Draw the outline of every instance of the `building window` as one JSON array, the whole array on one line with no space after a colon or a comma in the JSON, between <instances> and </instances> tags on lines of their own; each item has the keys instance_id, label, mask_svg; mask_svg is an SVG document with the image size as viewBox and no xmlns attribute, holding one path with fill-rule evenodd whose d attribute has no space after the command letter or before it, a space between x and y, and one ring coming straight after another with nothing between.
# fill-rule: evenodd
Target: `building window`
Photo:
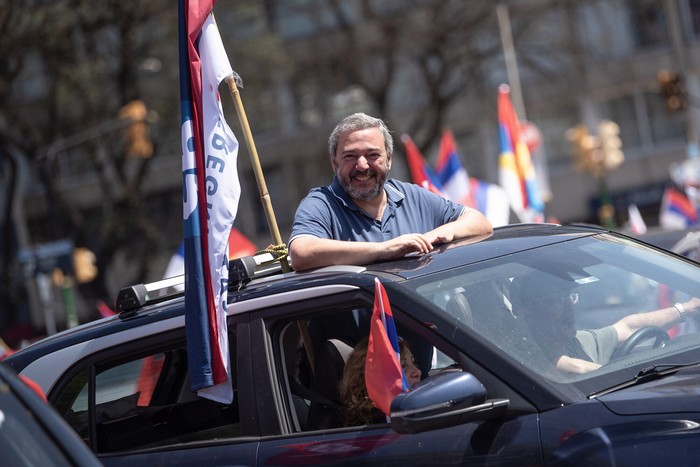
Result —
<instances>
[{"instance_id":1,"label":"building window","mask_svg":"<svg viewBox=\"0 0 700 467\"><path fill-rule=\"evenodd\" d=\"M637 148L641 146L640 131L636 116L635 105L633 96L629 95L606 101L600 105L599 114L602 119L611 120L619 125L620 131L619 135L622 141L624 151L625 148Z\"/></svg>"},{"instance_id":2,"label":"building window","mask_svg":"<svg viewBox=\"0 0 700 467\"><path fill-rule=\"evenodd\" d=\"M96 363L93 368L87 367L68 381L52 399L58 412L97 453L123 451L223 438L240 437L240 428L237 395L232 404L220 404L194 395L190 390L187 375L187 353L183 342L164 350L146 355L127 356L118 362ZM230 334L231 357L235 363L235 335ZM237 386L235 372L231 377L236 392Z\"/></svg>"},{"instance_id":3,"label":"building window","mask_svg":"<svg viewBox=\"0 0 700 467\"><path fill-rule=\"evenodd\" d=\"M656 144L681 141L685 139L685 125L686 119L684 111L679 111L671 112L667 110L666 105L663 98L656 93L646 93L645 98L648 114L652 143Z\"/></svg>"},{"instance_id":4,"label":"building window","mask_svg":"<svg viewBox=\"0 0 700 467\"><path fill-rule=\"evenodd\" d=\"M571 147L565 135L568 129L574 127L580 123L579 110L575 107L567 107L558 109L542 114L533 114L529 115L534 123L536 122L542 133L542 143L547 155L548 165L555 166L564 166L573 164L573 157Z\"/></svg>"},{"instance_id":5,"label":"building window","mask_svg":"<svg viewBox=\"0 0 700 467\"><path fill-rule=\"evenodd\" d=\"M697 39L700 35L700 0L688 0L685 4L687 11L681 16L686 17L690 25L690 29L691 33L693 39Z\"/></svg>"},{"instance_id":6,"label":"building window","mask_svg":"<svg viewBox=\"0 0 700 467\"><path fill-rule=\"evenodd\" d=\"M666 32L666 18L663 3L655 0L629 0L627 3L630 25L633 38L636 46L640 48L653 47L668 44Z\"/></svg>"}]
</instances>

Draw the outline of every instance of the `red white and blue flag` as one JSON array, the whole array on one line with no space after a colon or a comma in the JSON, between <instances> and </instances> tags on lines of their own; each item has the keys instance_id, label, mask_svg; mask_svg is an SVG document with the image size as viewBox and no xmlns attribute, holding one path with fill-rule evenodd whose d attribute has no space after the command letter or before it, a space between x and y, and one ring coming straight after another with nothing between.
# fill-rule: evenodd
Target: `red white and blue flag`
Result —
<instances>
[{"instance_id":1,"label":"red white and blue flag","mask_svg":"<svg viewBox=\"0 0 700 467\"><path fill-rule=\"evenodd\" d=\"M498 91L498 110L500 150L499 163L499 184L507 191L511 206L521 222L543 222L543 215L544 205L537 185L535 170L528 147L522 135L521 127L511 100L509 86L501 84Z\"/></svg>"},{"instance_id":2,"label":"red white and blue flag","mask_svg":"<svg viewBox=\"0 0 700 467\"><path fill-rule=\"evenodd\" d=\"M442 136L435 168L435 172L443 188L443 191L448 198L455 202L477 209L486 216L493 226L499 226L508 224L510 215L510 204L507 194L504 189L497 185L480 180L469 176L466 168L462 165L453 134L449 129L445 129Z\"/></svg>"},{"instance_id":3,"label":"red white and blue flag","mask_svg":"<svg viewBox=\"0 0 700 467\"><path fill-rule=\"evenodd\" d=\"M473 203L473 207L483 213L491 223L495 227L509 224L510 216L510 202L507 193L501 186L478 179L470 177L470 185L471 199Z\"/></svg>"},{"instance_id":4,"label":"red white and blue flag","mask_svg":"<svg viewBox=\"0 0 700 467\"><path fill-rule=\"evenodd\" d=\"M437 176L425 159L409 135L403 135L401 139L405 147L408 166L413 183L417 184L440 196L445 197L442 187Z\"/></svg>"},{"instance_id":5,"label":"red white and blue flag","mask_svg":"<svg viewBox=\"0 0 700 467\"><path fill-rule=\"evenodd\" d=\"M224 119L218 88L222 80L233 73L212 15L214 0L197 1L179 0L180 93L181 97L184 237L186 330L190 386L199 396L229 404L233 399L226 318L227 300L229 233L237 213L240 190L237 169L238 142Z\"/></svg>"},{"instance_id":6,"label":"red white and blue flag","mask_svg":"<svg viewBox=\"0 0 700 467\"><path fill-rule=\"evenodd\" d=\"M396 395L409 389L408 381L402 370L399 344L390 304L384 288L379 280L375 277L375 291L374 308L370 324L370 330L365 369L365 382L368 395L376 407L389 416L391 404Z\"/></svg>"},{"instance_id":7,"label":"red white and blue flag","mask_svg":"<svg viewBox=\"0 0 700 467\"><path fill-rule=\"evenodd\" d=\"M667 229L683 229L698 224L698 216L696 208L690 198L682 191L670 185L664 192L662 197L659 220L660 225Z\"/></svg>"},{"instance_id":8,"label":"red white and blue flag","mask_svg":"<svg viewBox=\"0 0 700 467\"><path fill-rule=\"evenodd\" d=\"M466 169L462 164L460 160L453 134L449 129L444 129L442 135L439 147L437 160L435 167L435 172L443 188L443 192L453 201L471 207L476 207L472 200L470 189L469 176Z\"/></svg>"}]
</instances>

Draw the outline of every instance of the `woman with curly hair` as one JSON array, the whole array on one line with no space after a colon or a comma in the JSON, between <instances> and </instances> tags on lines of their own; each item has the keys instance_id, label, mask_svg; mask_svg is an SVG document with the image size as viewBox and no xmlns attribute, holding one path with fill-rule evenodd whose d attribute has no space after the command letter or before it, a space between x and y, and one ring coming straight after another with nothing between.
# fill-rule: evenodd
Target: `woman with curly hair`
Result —
<instances>
[{"instance_id":1,"label":"woman with curly hair","mask_svg":"<svg viewBox=\"0 0 700 467\"><path fill-rule=\"evenodd\" d=\"M349 356L344 369L343 377L339 384L339 391L340 399L343 405L343 421L345 426L354 426L386 422L386 416L380 409L376 408L368 396L365 383L365 367L368 345L368 338L363 338L355 347ZM421 380L421 372L417 365L407 342L403 339L399 339L402 369L411 387Z\"/></svg>"}]
</instances>

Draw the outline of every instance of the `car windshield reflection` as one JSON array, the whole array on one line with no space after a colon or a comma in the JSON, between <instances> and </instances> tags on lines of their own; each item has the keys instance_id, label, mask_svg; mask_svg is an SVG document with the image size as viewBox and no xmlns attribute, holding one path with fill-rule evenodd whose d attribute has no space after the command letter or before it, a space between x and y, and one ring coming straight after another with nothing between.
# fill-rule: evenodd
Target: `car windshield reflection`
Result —
<instances>
[{"instance_id":1,"label":"car windshield reflection","mask_svg":"<svg viewBox=\"0 0 700 467\"><path fill-rule=\"evenodd\" d=\"M464 332L476 332L525 368L559 383L579 383L589 392L626 380L643 366L682 359L682 352L697 351L700 346L696 309L700 312L700 271L697 266L632 241L602 234L532 249L409 281L406 285L440 308Z\"/></svg>"}]
</instances>

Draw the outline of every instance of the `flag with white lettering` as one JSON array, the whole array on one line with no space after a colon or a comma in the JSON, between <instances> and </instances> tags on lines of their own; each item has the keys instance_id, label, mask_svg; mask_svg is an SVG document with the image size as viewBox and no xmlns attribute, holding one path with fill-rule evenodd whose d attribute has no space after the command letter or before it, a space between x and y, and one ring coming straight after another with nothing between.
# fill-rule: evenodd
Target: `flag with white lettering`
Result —
<instances>
[{"instance_id":1,"label":"flag with white lettering","mask_svg":"<svg viewBox=\"0 0 700 467\"><path fill-rule=\"evenodd\" d=\"M228 252L229 260L254 255L257 250L256 245L237 229L232 227L229 236L229 248ZM181 276L185 274L184 267L184 250L185 246L184 239L167 264L166 269L163 275L163 279L171 278L177 276ZM177 290L184 291L184 282L182 285L178 284L171 286Z\"/></svg>"},{"instance_id":2,"label":"flag with white lettering","mask_svg":"<svg viewBox=\"0 0 700 467\"><path fill-rule=\"evenodd\" d=\"M180 85L182 126L183 208L185 239L185 314L190 387L202 397L229 404L233 399L226 319L228 271L228 238L237 212L240 190L237 169L238 142L224 119L218 88L222 80L233 73L212 15L214 0L204 1L179 0Z\"/></svg>"}]
</instances>

